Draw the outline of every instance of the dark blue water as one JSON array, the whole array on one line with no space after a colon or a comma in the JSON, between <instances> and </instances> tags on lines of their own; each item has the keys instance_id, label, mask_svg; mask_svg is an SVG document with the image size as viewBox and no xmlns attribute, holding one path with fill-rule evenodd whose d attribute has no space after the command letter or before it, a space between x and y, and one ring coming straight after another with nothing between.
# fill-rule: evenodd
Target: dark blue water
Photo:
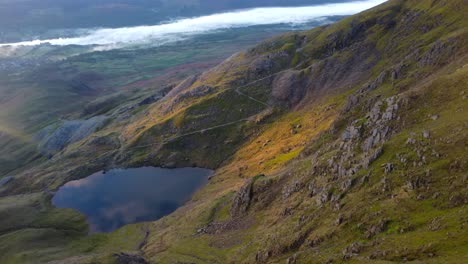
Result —
<instances>
[{"instance_id":1,"label":"dark blue water","mask_svg":"<svg viewBox=\"0 0 468 264\"><path fill-rule=\"evenodd\" d=\"M171 213L190 199L196 190L205 185L213 171L197 168L166 169L151 167L143 167L130 169L117 169L106 172L108 173L99 172L81 180L70 182L60 188L53 198L51 203L60 208L73 208L86 215L90 226L90 232L109 232L127 224L156 220Z\"/></svg>"}]
</instances>

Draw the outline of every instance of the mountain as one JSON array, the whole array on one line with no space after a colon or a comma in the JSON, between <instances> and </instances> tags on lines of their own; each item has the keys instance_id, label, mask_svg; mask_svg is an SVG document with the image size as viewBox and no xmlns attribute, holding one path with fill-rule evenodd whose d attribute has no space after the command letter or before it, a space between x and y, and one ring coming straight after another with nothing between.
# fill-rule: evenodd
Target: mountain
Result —
<instances>
[{"instance_id":1,"label":"mountain","mask_svg":"<svg viewBox=\"0 0 468 264\"><path fill-rule=\"evenodd\" d=\"M72 124L65 122L44 129L38 139L42 146L61 146L44 148L52 157L20 171L9 182L0 187L0 260L6 263L32 263L52 261L59 263L271 263L457 263L468 255L466 230L468 193L466 181L467 161L467 124L466 103L468 39L467 4L462 0L391 0L379 6L331 25L278 36L237 54L211 69L191 76L180 82L162 87L152 87L145 91L145 96L122 100L105 98L80 113L78 126L61 145L57 143ZM86 235L87 228L83 216L71 210L52 208L49 194L68 181L85 177L93 172L117 166L137 167L142 165L173 167L198 166L217 170L208 185L197 193L189 203L172 214L158 221L127 226L110 234ZM109 119L88 134L89 121L103 116Z\"/></svg>"}]
</instances>

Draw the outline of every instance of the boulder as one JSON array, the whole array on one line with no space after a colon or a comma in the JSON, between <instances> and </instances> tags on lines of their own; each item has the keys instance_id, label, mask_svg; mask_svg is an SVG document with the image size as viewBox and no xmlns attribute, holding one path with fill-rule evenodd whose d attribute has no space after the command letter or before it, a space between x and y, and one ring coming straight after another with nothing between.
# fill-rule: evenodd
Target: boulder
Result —
<instances>
[{"instance_id":1,"label":"boulder","mask_svg":"<svg viewBox=\"0 0 468 264\"><path fill-rule=\"evenodd\" d=\"M290 70L282 73L277 76L274 80L272 86L272 96L279 101L284 102L291 106L298 104L305 94L306 89L302 82L303 82L303 77L301 71Z\"/></svg>"},{"instance_id":2,"label":"boulder","mask_svg":"<svg viewBox=\"0 0 468 264\"><path fill-rule=\"evenodd\" d=\"M429 139L430 137L430 132L428 130L424 130L422 134L425 139Z\"/></svg>"}]
</instances>

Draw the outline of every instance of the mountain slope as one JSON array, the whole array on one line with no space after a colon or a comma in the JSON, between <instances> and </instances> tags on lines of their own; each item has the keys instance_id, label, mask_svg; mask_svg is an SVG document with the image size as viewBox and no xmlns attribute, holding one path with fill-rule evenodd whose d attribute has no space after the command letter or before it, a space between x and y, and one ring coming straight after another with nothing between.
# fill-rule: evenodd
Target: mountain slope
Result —
<instances>
[{"instance_id":1,"label":"mountain slope","mask_svg":"<svg viewBox=\"0 0 468 264\"><path fill-rule=\"evenodd\" d=\"M278 102L289 109L253 128L254 134L240 145L234 156L224 163L208 187L199 193L189 206L154 224L148 245L144 248L145 256L158 263L194 262L199 263L285 263L321 263L346 261L358 263L416 261L454 263L467 254L464 228L467 216L466 203L466 108L466 22L462 21L467 6L461 1L391 1L385 5L333 25L304 33L277 38L231 60L239 60L218 83L237 84L236 74L245 82L297 65L301 66L276 75L263 87L247 87L246 92L259 99ZM275 59L267 71L257 77L250 67L261 55ZM202 141L185 139L184 149ZM221 89L221 94L230 92L229 88ZM206 80L215 79L207 73ZM287 162L299 153L299 157Z\"/></svg>"},{"instance_id":2,"label":"mountain slope","mask_svg":"<svg viewBox=\"0 0 468 264\"><path fill-rule=\"evenodd\" d=\"M20 194L22 203L13 218L4 218L3 226L15 232L1 232L0 240L7 263L59 260L63 262L104 263L129 258L158 263L386 263L410 261L418 263L457 263L468 254L466 233L467 207L466 90L468 86L466 2L462 0L444 1L391 0L380 6L334 24L305 32L282 35L235 55L211 70L191 77L146 102L128 101L111 110L111 121L94 133L66 147L49 161L19 173L13 181L0 189L2 196ZM84 233L83 220L73 213L50 208L47 197L31 193L48 193L70 180L84 177L104 167L149 165L173 167L194 166L213 168L217 170L207 187L198 192L191 202L174 213L156 222L129 226L112 234L86 237ZM26 222L15 223L14 218L22 215L34 207ZM48 246L34 244L47 237ZM0 208L0 215L10 211ZM122 251L129 255L112 255Z\"/></svg>"}]
</instances>

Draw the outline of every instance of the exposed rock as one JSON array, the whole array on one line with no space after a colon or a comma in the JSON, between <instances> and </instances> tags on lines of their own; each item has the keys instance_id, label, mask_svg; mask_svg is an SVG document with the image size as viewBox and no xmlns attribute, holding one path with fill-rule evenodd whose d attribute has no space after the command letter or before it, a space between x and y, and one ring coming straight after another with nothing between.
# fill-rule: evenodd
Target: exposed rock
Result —
<instances>
[{"instance_id":1,"label":"exposed rock","mask_svg":"<svg viewBox=\"0 0 468 264\"><path fill-rule=\"evenodd\" d=\"M384 83L385 80L387 76L387 71L382 71L377 78L373 81L368 83L363 87L359 90L359 93L364 93L362 92L370 91L374 90Z\"/></svg>"},{"instance_id":2,"label":"exposed rock","mask_svg":"<svg viewBox=\"0 0 468 264\"><path fill-rule=\"evenodd\" d=\"M370 121L375 123L380 118L381 110L383 106L383 102L380 100L376 102L372 108L368 113L366 117Z\"/></svg>"},{"instance_id":3,"label":"exposed rock","mask_svg":"<svg viewBox=\"0 0 468 264\"><path fill-rule=\"evenodd\" d=\"M345 192L351 189L354 184L354 179L348 179L343 182L341 186L341 190Z\"/></svg>"},{"instance_id":4,"label":"exposed rock","mask_svg":"<svg viewBox=\"0 0 468 264\"><path fill-rule=\"evenodd\" d=\"M192 86L197 80L199 76L195 75L191 76L190 76L183 81L170 91L168 92L164 98L165 99L169 99L174 97L183 92Z\"/></svg>"},{"instance_id":5,"label":"exposed rock","mask_svg":"<svg viewBox=\"0 0 468 264\"><path fill-rule=\"evenodd\" d=\"M257 79L261 76L263 76L279 70L281 69L281 61L285 61L289 59L290 56L285 52L276 52L272 53L258 57L254 60L249 67L249 73L251 74L251 78Z\"/></svg>"},{"instance_id":6,"label":"exposed rock","mask_svg":"<svg viewBox=\"0 0 468 264\"><path fill-rule=\"evenodd\" d=\"M325 239L322 237L317 237L319 238L312 239L308 241L308 246L314 248L312 247L316 247L322 243Z\"/></svg>"},{"instance_id":7,"label":"exposed rock","mask_svg":"<svg viewBox=\"0 0 468 264\"><path fill-rule=\"evenodd\" d=\"M344 249L342 253L343 253L343 260L347 260L352 258L354 256L358 255L361 251L363 246L361 243L357 242L353 243Z\"/></svg>"},{"instance_id":8,"label":"exposed rock","mask_svg":"<svg viewBox=\"0 0 468 264\"><path fill-rule=\"evenodd\" d=\"M291 216L293 213L293 209L291 207L287 207L281 212L281 216L285 217L286 216Z\"/></svg>"},{"instance_id":9,"label":"exposed rock","mask_svg":"<svg viewBox=\"0 0 468 264\"><path fill-rule=\"evenodd\" d=\"M390 97L385 100L387 106L383 114L382 115L382 121L388 121L392 120L396 118L396 112L398 111L399 107L397 102L395 101L397 100L395 96L391 97Z\"/></svg>"},{"instance_id":10,"label":"exposed rock","mask_svg":"<svg viewBox=\"0 0 468 264\"><path fill-rule=\"evenodd\" d=\"M316 200L318 206L321 206L327 202L331 199L331 195L328 189L326 189L321 191Z\"/></svg>"},{"instance_id":11,"label":"exposed rock","mask_svg":"<svg viewBox=\"0 0 468 264\"><path fill-rule=\"evenodd\" d=\"M407 145L414 145L416 142L417 141L413 138L408 138L406 142Z\"/></svg>"},{"instance_id":12,"label":"exposed rock","mask_svg":"<svg viewBox=\"0 0 468 264\"><path fill-rule=\"evenodd\" d=\"M306 87L302 83L303 77L300 71L290 70L278 75L274 80L272 86L272 96L278 100L283 102L287 102L290 106L295 105L304 97Z\"/></svg>"},{"instance_id":13,"label":"exposed rock","mask_svg":"<svg viewBox=\"0 0 468 264\"><path fill-rule=\"evenodd\" d=\"M338 202L343 198L343 194L339 193L337 194L335 194L331 195L330 201L336 205L336 204L340 205L339 204Z\"/></svg>"},{"instance_id":14,"label":"exposed rock","mask_svg":"<svg viewBox=\"0 0 468 264\"><path fill-rule=\"evenodd\" d=\"M140 102L139 101L138 106L141 106L151 104L158 101L159 100L163 98L163 96L161 95L153 95L151 96L146 98Z\"/></svg>"},{"instance_id":15,"label":"exposed rock","mask_svg":"<svg viewBox=\"0 0 468 264\"><path fill-rule=\"evenodd\" d=\"M419 188L424 185L423 179L420 177L418 176L411 179L407 182L407 187L411 190L417 190L415 189Z\"/></svg>"},{"instance_id":16,"label":"exposed rock","mask_svg":"<svg viewBox=\"0 0 468 264\"><path fill-rule=\"evenodd\" d=\"M397 100L398 99L394 96L388 98L383 101L380 100L376 102L372 108L366 116L369 121L375 124L380 124L383 122L387 122L396 118L396 112L397 112L399 108ZM384 102L385 102L385 109L383 110L384 106Z\"/></svg>"},{"instance_id":17,"label":"exposed rock","mask_svg":"<svg viewBox=\"0 0 468 264\"><path fill-rule=\"evenodd\" d=\"M382 188L382 192L387 192L389 189L389 181L387 177L383 177L381 181Z\"/></svg>"},{"instance_id":18,"label":"exposed rock","mask_svg":"<svg viewBox=\"0 0 468 264\"><path fill-rule=\"evenodd\" d=\"M251 178L244 184L235 196L233 200L233 202L230 213L234 217L244 215L247 211L250 205L251 200L253 195L253 186L254 180L255 179Z\"/></svg>"},{"instance_id":19,"label":"exposed rock","mask_svg":"<svg viewBox=\"0 0 468 264\"><path fill-rule=\"evenodd\" d=\"M116 262L119 264L148 264L148 262L142 257L137 255L133 255L124 253L120 253L118 254L114 254L115 259L116 257Z\"/></svg>"},{"instance_id":20,"label":"exposed rock","mask_svg":"<svg viewBox=\"0 0 468 264\"><path fill-rule=\"evenodd\" d=\"M295 255L293 256L288 258L286 262L288 264L296 264L297 262L297 255Z\"/></svg>"},{"instance_id":21,"label":"exposed rock","mask_svg":"<svg viewBox=\"0 0 468 264\"><path fill-rule=\"evenodd\" d=\"M404 64L403 63L399 63L399 64L395 66L392 70L391 75L391 79L393 82L400 78L402 74L402 69Z\"/></svg>"},{"instance_id":22,"label":"exposed rock","mask_svg":"<svg viewBox=\"0 0 468 264\"><path fill-rule=\"evenodd\" d=\"M433 219L432 220L429 224L428 227L429 232L430 231L434 231L432 232L440 230L442 227L442 222L441 224L442 219L438 217L437 217Z\"/></svg>"},{"instance_id":23,"label":"exposed rock","mask_svg":"<svg viewBox=\"0 0 468 264\"><path fill-rule=\"evenodd\" d=\"M348 99L344 107L343 108L342 112L347 112L349 111L360 102L360 97L357 95L351 95Z\"/></svg>"},{"instance_id":24,"label":"exposed rock","mask_svg":"<svg viewBox=\"0 0 468 264\"><path fill-rule=\"evenodd\" d=\"M65 121L58 125L52 125L47 127L43 129L37 134L35 138L39 143L39 147L40 151L46 154L54 154L64 148L68 145L79 141L85 138L95 132L98 128L104 124L108 117L104 116L97 116L86 120L77 120Z\"/></svg>"},{"instance_id":25,"label":"exposed rock","mask_svg":"<svg viewBox=\"0 0 468 264\"><path fill-rule=\"evenodd\" d=\"M146 98L141 101L137 104L137 107L147 105L152 104L156 102L161 100L166 97L169 93L177 88L181 88L181 86L174 87L174 85L170 85L157 92L157 93ZM190 84L191 85L192 83L190 81L187 83L182 82L181 84L189 85ZM193 76L188 78L191 80L194 80L189 78L193 78ZM184 89L188 88L189 86L188 87L184 87ZM174 96L174 93L172 93L172 96ZM134 107L132 108L137 108L135 107Z\"/></svg>"},{"instance_id":26,"label":"exposed rock","mask_svg":"<svg viewBox=\"0 0 468 264\"><path fill-rule=\"evenodd\" d=\"M370 171L369 173L363 176L360 180L360 184L362 185L368 182L371 174L370 175Z\"/></svg>"},{"instance_id":27,"label":"exposed rock","mask_svg":"<svg viewBox=\"0 0 468 264\"><path fill-rule=\"evenodd\" d=\"M309 185L308 188L309 192L309 196L312 197L318 194L321 190L319 187L318 188L313 180Z\"/></svg>"},{"instance_id":28,"label":"exposed rock","mask_svg":"<svg viewBox=\"0 0 468 264\"><path fill-rule=\"evenodd\" d=\"M196 235L207 234L213 235L242 230L248 229L254 223L253 218L249 217L243 217L241 218L236 218L225 221L217 222L211 222L205 226L197 229L196 234L195 232Z\"/></svg>"},{"instance_id":29,"label":"exposed rock","mask_svg":"<svg viewBox=\"0 0 468 264\"><path fill-rule=\"evenodd\" d=\"M380 147L371 154L364 159L363 163L363 167L366 169L383 154L383 147Z\"/></svg>"},{"instance_id":30,"label":"exposed rock","mask_svg":"<svg viewBox=\"0 0 468 264\"><path fill-rule=\"evenodd\" d=\"M388 221L386 220L381 220L380 222L374 225L371 225L366 232L366 238L368 239L384 231L385 231L386 228L388 224Z\"/></svg>"},{"instance_id":31,"label":"exposed rock","mask_svg":"<svg viewBox=\"0 0 468 264\"><path fill-rule=\"evenodd\" d=\"M382 166L384 169L384 173L387 174L391 173L392 172L394 168L394 164L392 163L385 163L387 164L383 164Z\"/></svg>"},{"instance_id":32,"label":"exposed rock","mask_svg":"<svg viewBox=\"0 0 468 264\"><path fill-rule=\"evenodd\" d=\"M372 129L372 133L369 137L365 139L362 145L362 147L363 151L367 152L375 146L381 144L383 140L387 136L389 131L389 127L380 127Z\"/></svg>"},{"instance_id":33,"label":"exposed rock","mask_svg":"<svg viewBox=\"0 0 468 264\"><path fill-rule=\"evenodd\" d=\"M11 176L6 176L7 177L3 177L1 180L0 178L0 187L4 186L5 185L12 180L13 180L13 177Z\"/></svg>"},{"instance_id":34,"label":"exposed rock","mask_svg":"<svg viewBox=\"0 0 468 264\"><path fill-rule=\"evenodd\" d=\"M390 252L386 251L376 250L378 251L374 251L369 257L369 259L373 260L376 259L384 259L389 253Z\"/></svg>"},{"instance_id":35,"label":"exposed rock","mask_svg":"<svg viewBox=\"0 0 468 264\"><path fill-rule=\"evenodd\" d=\"M339 226L340 225L343 223L343 216L340 214L336 220L335 223L335 225Z\"/></svg>"},{"instance_id":36,"label":"exposed rock","mask_svg":"<svg viewBox=\"0 0 468 264\"><path fill-rule=\"evenodd\" d=\"M419 62L418 63L420 67L431 66L437 65L441 64L443 58L447 58L451 56L454 51L454 49L452 45L450 45L450 41L446 41L444 42L440 40L438 40L432 45L428 51L419 58Z\"/></svg>"},{"instance_id":37,"label":"exposed rock","mask_svg":"<svg viewBox=\"0 0 468 264\"><path fill-rule=\"evenodd\" d=\"M383 141L388 135L390 129L386 126L382 127L381 126L377 127L372 130L372 134L367 137L364 141L362 145L362 150L366 152L367 152L375 146L380 144L384 142Z\"/></svg>"},{"instance_id":38,"label":"exposed rock","mask_svg":"<svg viewBox=\"0 0 468 264\"><path fill-rule=\"evenodd\" d=\"M268 258L272 256L272 255L271 251L258 251L256 254L255 258L255 262L258 263L265 263L268 259Z\"/></svg>"},{"instance_id":39,"label":"exposed rock","mask_svg":"<svg viewBox=\"0 0 468 264\"><path fill-rule=\"evenodd\" d=\"M207 234L208 232L208 231L207 227L203 227L198 229L197 228L196 235Z\"/></svg>"},{"instance_id":40,"label":"exposed rock","mask_svg":"<svg viewBox=\"0 0 468 264\"><path fill-rule=\"evenodd\" d=\"M293 184L284 188L282 194L283 192L283 198L285 199L289 198L292 194L299 191L302 187L302 183L296 180Z\"/></svg>"},{"instance_id":41,"label":"exposed rock","mask_svg":"<svg viewBox=\"0 0 468 264\"><path fill-rule=\"evenodd\" d=\"M361 134L360 129L361 131L361 127L349 126L349 128L348 126L344 132L343 132L342 136L342 140L345 141L356 138L359 138Z\"/></svg>"},{"instance_id":42,"label":"exposed rock","mask_svg":"<svg viewBox=\"0 0 468 264\"><path fill-rule=\"evenodd\" d=\"M426 139L429 139L430 137L430 132L428 130L424 130L422 134L424 135L422 136Z\"/></svg>"}]
</instances>

